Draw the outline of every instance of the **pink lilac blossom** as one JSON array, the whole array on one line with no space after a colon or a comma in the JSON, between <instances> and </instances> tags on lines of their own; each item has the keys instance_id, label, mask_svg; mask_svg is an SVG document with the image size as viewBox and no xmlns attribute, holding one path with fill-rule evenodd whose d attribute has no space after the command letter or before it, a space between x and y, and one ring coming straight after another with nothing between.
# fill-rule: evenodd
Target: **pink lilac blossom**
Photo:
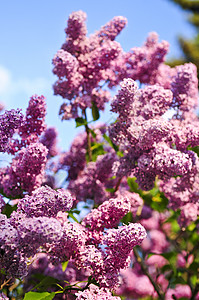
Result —
<instances>
[{"instance_id":1,"label":"pink lilac blossom","mask_svg":"<svg viewBox=\"0 0 199 300\"><path fill-rule=\"evenodd\" d=\"M128 77L135 79L133 80L138 80L142 83L150 83L153 79L153 78L156 74L158 66L165 60L165 57L169 49L169 45L167 41L163 41L160 43L158 43L158 37L157 33L153 32L151 32L148 37L144 45L140 48L135 47L130 50L130 54L127 61L127 71Z\"/></svg>"},{"instance_id":2,"label":"pink lilac blossom","mask_svg":"<svg viewBox=\"0 0 199 300\"><path fill-rule=\"evenodd\" d=\"M57 54L54 57L52 61L53 65L54 65L53 72L56 75L60 78L65 77L72 76L72 73L76 73L78 69L79 64L77 59L69 53L61 49L62 50L58 50Z\"/></svg>"},{"instance_id":3,"label":"pink lilac blossom","mask_svg":"<svg viewBox=\"0 0 199 300\"><path fill-rule=\"evenodd\" d=\"M135 217L138 211L138 208L143 206L143 200L140 196L139 194L132 192L127 191L129 190L123 190L122 188L115 194L118 195L118 194L124 197L129 199L130 205L130 210L132 213L133 217Z\"/></svg>"},{"instance_id":4,"label":"pink lilac blossom","mask_svg":"<svg viewBox=\"0 0 199 300\"><path fill-rule=\"evenodd\" d=\"M186 285L179 284L173 289L169 288L166 293L165 298L167 300L173 300L175 296L175 299L186 298L190 299L192 294L190 286Z\"/></svg>"},{"instance_id":5,"label":"pink lilac blossom","mask_svg":"<svg viewBox=\"0 0 199 300\"><path fill-rule=\"evenodd\" d=\"M141 224L137 223L131 223L131 224L123 226L121 226L117 229L109 229L106 231L106 235L104 236L103 243L106 247L105 250L107 255L113 266L117 267L118 269L121 268L127 267L129 263L128 259L131 251L134 246L139 245L141 244L146 237L146 232L144 228Z\"/></svg>"},{"instance_id":6,"label":"pink lilac blossom","mask_svg":"<svg viewBox=\"0 0 199 300\"><path fill-rule=\"evenodd\" d=\"M28 147L21 150L18 153L13 159L10 167L7 167L4 171L2 176L2 180L1 184L3 188L5 194L12 197L22 196L25 191L31 193L35 189L39 187L42 183L42 179L44 174L44 170L47 159L47 153L48 151L46 147L40 143L32 143Z\"/></svg>"},{"instance_id":7,"label":"pink lilac blossom","mask_svg":"<svg viewBox=\"0 0 199 300\"><path fill-rule=\"evenodd\" d=\"M105 228L111 228L116 226L125 214L127 214L130 210L130 202L127 196L124 196L120 195L116 198L113 198L106 201L102 204L96 209L93 209L82 221L82 225L89 228L89 230L102 230Z\"/></svg>"},{"instance_id":8,"label":"pink lilac blossom","mask_svg":"<svg viewBox=\"0 0 199 300\"><path fill-rule=\"evenodd\" d=\"M26 137L31 134L35 134L40 135L44 130L46 126L44 122L45 122L46 110L46 104L45 97L43 96L33 95L30 99L28 107L26 111L25 123L23 127L22 126L20 130L20 134L22 137Z\"/></svg>"},{"instance_id":9,"label":"pink lilac blossom","mask_svg":"<svg viewBox=\"0 0 199 300\"><path fill-rule=\"evenodd\" d=\"M109 128L110 137L114 143L119 144L122 151L124 151L124 156L117 162L113 166L113 171L116 176L128 176L132 173L136 177L140 188L147 190L152 189L157 175L163 179L167 179L173 176L183 176L191 173L197 163L197 159L193 157L192 153L185 148L190 145L196 145L198 137L197 130L197 120L193 118L195 127L191 122L189 123L185 120L165 120L160 114L164 113L173 105L172 92L156 85L157 86L147 87L138 91L132 79L122 81L120 90L112 103L113 111L119 113L118 121ZM182 122L184 122L185 127L185 135L181 129ZM195 97L194 92L190 92L190 97ZM183 115L187 117L187 113ZM132 91L130 95L129 90ZM176 143L176 150L174 145Z\"/></svg>"},{"instance_id":10,"label":"pink lilac blossom","mask_svg":"<svg viewBox=\"0 0 199 300\"><path fill-rule=\"evenodd\" d=\"M120 300L120 297L114 296L112 296L111 292L107 290L101 289L97 286L92 284L90 284L89 289L88 289L84 291L80 291L76 293L77 298L75 299L80 300L85 300L89 299L96 300Z\"/></svg>"},{"instance_id":11,"label":"pink lilac blossom","mask_svg":"<svg viewBox=\"0 0 199 300\"><path fill-rule=\"evenodd\" d=\"M15 249L18 243L18 233L16 229L10 224L10 219L7 218L6 215L2 214L0 214L0 229L1 227L0 236L0 241L1 249L8 250L6 249L11 249L11 250Z\"/></svg>"},{"instance_id":12,"label":"pink lilac blossom","mask_svg":"<svg viewBox=\"0 0 199 300\"><path fill-rule=\"evenodd\" d=\"M67 24L67 28L65 30L66 35L67 33L67 38L65 43L62 45L62 49L63 49L76 56L84 50L87 30L85 22L87 17L86 13L82 11L76 11L78 12L74 12L69 16Z\"/></svg>"},{"instance_id":13,"label":"pink lilac blossom","mask_svg":"<svg viewBox=\"0 0 199 300\"><path fill-rule=\"evenodd\" d=\"M154 84L157 76L157 70L164 60L169 48L169 44L166 41L158 42L158 37L157 33L153 32L149 34L149 35L146 41L142 47L136 47L132 48L129 52L123 53L120 55L119 60L113 61L112 65L112 69L109 70L109 81L110 79L109 87L112 87L116 85L125 78L131 78L134 80L139 80L141 83Z\"/></svg>"},{"instance_id":14,"label":"pink lilac blossom","mask_svg":"<svg viewBox=\"0 0 199 300\"><path fill-rule=\"evenodd\" d=\"M79 117L79 109L85 110L87 107L91 107L94 102L98 109L104 110L106 102L110 100L110 95L107 90L103 89L99 84L100 82L105 81L112 62L118 59L122 52L121 45L114 41L114 40L126 24L126 19L123 17L116 17L94 34L89 37L85 36L87 32L85 23L86 19L86 14L81 11L74 12L69 16L68 25L65 31L67 35L66 42L62 45L62 49L58 51L53 60L53 71L59 78L53 86L55 95L60 95L64 98L68 99L71 102L62 106L60 113L62 115L62 119L67 119Z\"/></svg>"},{"instance_id":15,"label":"pink lilac blossom","mask_svg":"<svg viewBox=\"0 0 199 300\"><path fill-rule=\"evenodd\" d=\"M51 217L56 217L58 212L64 212L68 211L72 208L74 200L75 200L72 196L70 192L64 189L60 189L56 190L56 191L47 186L43 186L39 188L35 190L34 190L31 196L27 195L22 199L19 200L18 204L17 211L22 213L24 214L28 217L38 217L42 216Z\"/></svg>"},{"instance_id":16,"label":"pink lilac blossom","mask_svg":"<svg viewBox=\"0 0 199 300\"><path fill-rule=\"evenodd\" d=\"M61 233L62 231L62 236L57 240L56 240L54 244L47 244L46 247L47 252L51 257L52 260L56 262L61 262L66 261L79 255L80 250L85 244L88 238L88 236L84 227L77 223L72 223L67 220L67 221L63 223Z\"/></svg>"},{"instance_id":17,"label":"pink lilac blossom","mask_svg":"<svg viewBox=\"0 0 199 300\"><path fill-rule=\"evenodd\" d=\"M87 199L94 199L96 203L101 203L105 201L108 195L108 193L105 188L107 187L105 185L108 178L112 176L112 165L116 157L115 152L111 153L108 153L98 157L96 162L89 162L81 173L81 177L80 175L76 180L72 180L69 182L68 189L74 192L78 200L83 201ZM110 187L110 181L109 184Z\"/></svg>"},{"instance_id":18,"label":"pink lilac blossom","mask_svg":"<svg viewBox=\"0 0 199 300\"><path fill-rule=\"evenodd\" d=\"M50 127L45 130L40 138L39 142L43 144L48 150L48 158L53 157L57 155L58 155L59 151L57 147L57 139L58 133L55 127Z\"/></svg>"},{"instance_id":19,"label":"pink lilac blossom","mask_svg":"<svg viewBox=\"0 0 199 300\"><path fill-rule=\"evenodd\" d=\"M129 268L125 270L121 270L120 274L121 278L121 284L116 291L117 295L124 295L136 298L149 296L150 295L152 296L154 292L154 288L151 283L149 279L146 275L140 274L138 274L132 269Z\"/></svg>"},{"instance_id":20,"label":"pink lilac blossom","mask_svg":"<svg viewBox=\"0 0 199 300\"><path fill-rule=\"evenodd\" d=\"M194 147L198 145L199 143L199 125L198 120L196 115L194 114L189 113L188 115L184 114L185 119L181 120L176 119L172 120L171 121L173 126L172 133L172 140L175 144L176 145L176 149L181 151L186 150L188 146ZM180 129L183 128L183 130Z\"/></svg>"},{"instance_id":21,"label":"pink lilac blossom","mask_svg":"<svg viewBox=\"0 0 199 300\"><path fill-rule=\"evenodd\" d=\"M21 251L22 252L28 257L31 256L36 253L37 249L41 246L43 246L47 243L50 243L57 242L62 238L63 234L62 227L59 221L54 218L44 217L36 217L28 218L26 217L21 219L21 221L18 225L17 229L19 233L19 243Z\"/></svg>"},{"instance_id":22,"label":"pink lilac blossom","mask_svg":"<svg viewBox=\"0 0 199 300\"><path fill-rule=\"evenodd\" d=\"M148 154L144 154L138 158L138 166L141 170L146 171L152 171L161 178L163 178L166 176L170 177L180 175L184 175L191 171L193 166L192 156L189 156L189 152L185 153L183 153L177 150L169 148L166 143L159 143L157 148L156 148L149 153Z\"/></svg>"},{"instance_id":23,"label":"pink lilac blossom","mask_svg":"<svg viewBox=\"0 0 199 300\"><path fill-rule=\"evenodd\" d=\"M162 192L164 192L165 196L169 199L169 207L174 210L179 209L181 210L181 215L178 220L180 225L186 227L190 222L194 221L199 213L198 208L198 188L199 180L198 163L198 159L196 154L192 157L196 159L195 164L191 171L184 175L180 177L175 178L171 178L165 181L159 181L159 187Z\"/></svg>"},{"instance_id":24,"label":"pink lilac blossom","mask_svg":"<svg viewBox=\"0 0 199 300\"><path fill-rule=\"evenodd\" d=\"M119 283L119 278L118 278L120 269L128 267L130 260L130 253L133 247L141 243L146 236L146 233L143 227L139 224L128 224L130 225L121 226L117 229L111 229L105 230L104 234L101 238L101 243L103 247L97 247L99 246L89 244L81 248L75 260L75 264L80 268L84 269L89 270L90 273L100 285L100 287L108 287L111 289L115 288Z\"/></svg>"},{"instance_id":25,"label":"pink lilac blossom","mask_svg":"<svg viewBox=\"0 0 199 300\"><path fill-rule=\"evenodd\" d=\"M183 65L175 67L176 74L173 78L171 85L171 89L173 93L174 97L173 106L177 106L182 111L186 111L195 110L198 104L198 84L197 73L197 69L195 65L191 63L188 63Z\"/></svg>"},{"instance_id":26,"label":"pink lilac blossom","mask_svg":"<svg viewBox=\"0 0 199 300\"><path fill-rule=\"evenodd\" d=\"M121 16L117 16L115 17L103 26L102 26L100 30L95 33L94 36L98 36L98 38L99 38L103 41L107 39L114 40L117 36L123 29L127 24L127 19L124 17Z\"/></svg>"},{"instance_id":27,"label":"pink lilac blossom","mask_svg":"<svg viewBox=\"0 0 199 300\"><path fill-rule=\"evenodd\" d=\"M27 275L27 269L26 262L20 251L18 250L20 246L19 239L19 235L18 230L13 227L10 221L10 219L7 219L6 215L0 214L0 251L0 268L5 270L5 274L8 278L12 277L13 278L21 278Z\"/></svg>"}]
</instances>

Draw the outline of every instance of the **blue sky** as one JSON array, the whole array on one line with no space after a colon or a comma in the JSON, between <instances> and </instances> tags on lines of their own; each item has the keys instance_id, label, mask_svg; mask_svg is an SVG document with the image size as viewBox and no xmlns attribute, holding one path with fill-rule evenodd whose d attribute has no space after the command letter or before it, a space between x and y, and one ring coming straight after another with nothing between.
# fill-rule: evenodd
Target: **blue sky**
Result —
<instances>
[{"instance_id":1,"label":"blue sky","mask_svg":"<svg viewBox=\"0 0 199 300\"><path fill-rule=\"evenodd\" d=\"M169 57L178 56L181 52L177 44L176 38L180 33L187 37L192 37L194 33L194 29L186 21L186 14L174 4L168 0L125 0L121 1L117 0L72 0L74 1L62 0L28 0L8 1L1 1L0 21L0 100L6 105L6 109L17 108L23 108L24 112L31 94L42 94L46 97L48 106L47 125L58 127L59 135L59 143L62 149L67 149L76 133L77 133L74 122L64 121L62 123L58 116L58 110L63 101L61 97L53 96L52 85L56 79L52 72L52 66L51 62L54 55L63 43L65 39L64 29L66 26L67 18L71 12L81 9L87 13L87 22L88 34L92 33L103 25L115 16L120 15L127 17L128 21L128 25L119 36L117 40L121 43L122 47L126 51L133 47L142 45L149 32L155 31L159 34L160 40L167 40L170 44L170 48ZM103 117L104 121L109 119L110 116L107 111Z\"/></svg>"}]
</instances>

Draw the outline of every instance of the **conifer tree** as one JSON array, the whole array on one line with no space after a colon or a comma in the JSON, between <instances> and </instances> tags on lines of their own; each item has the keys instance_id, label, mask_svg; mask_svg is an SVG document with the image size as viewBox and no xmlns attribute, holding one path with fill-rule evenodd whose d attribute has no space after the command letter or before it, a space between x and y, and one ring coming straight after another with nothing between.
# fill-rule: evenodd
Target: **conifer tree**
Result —
<instances>
[{"instance_id":1,"label":"conifer tree","mask_svg":"<svg viewBox=\"0 0 199 300\"><path fill-rule=\"evenodd\" d=\"M196 32L196 35L192 38L188 39L183 37L184 36L179 36L178 39L179 44L182 50L182 56L178 58L175 58L167 62L171 66L173 66L178 65L187 62L193 62L197 67L198 70L199 68L199 1L197 0L170 0L175 3L188 13L188 17L187 18L188 22L192 24L195 28Z\"/></svg>"}]
</instances>

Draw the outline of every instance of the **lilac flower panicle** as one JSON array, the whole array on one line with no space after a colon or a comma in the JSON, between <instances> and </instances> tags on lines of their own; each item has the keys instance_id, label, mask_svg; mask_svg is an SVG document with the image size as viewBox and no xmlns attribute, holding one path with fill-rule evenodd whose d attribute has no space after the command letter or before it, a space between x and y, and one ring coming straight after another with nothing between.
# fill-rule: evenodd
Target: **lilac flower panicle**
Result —
<instances>
[{"instance_id":1,"label":"lilac flower panicle","mask_svg":"<svg viewBox=\"0 0 199 300\"><path fill-rule=\"evenodd\" d=\"M96 300L119 300L120 298L121 297L113 296L112 296L111 292L106 289L101 289L97 286L92 284L90 284L88 289L82 292L83 291L80 291L75 294L78 297L75 299L80 300L85 300L89 299Z\"/></svg>"},{"instance_id":2,"label":"lilac flower panicle","mask_svg":"<svg viewBox=\"0 0 199 300\"><path fill-rule=\"evenodd\" d=\"M198 103L198 86L197 69L195 65L191 63L188 63L183 65L175 67L176 74L173 78L171 85L171 89L173 93L174 97L174 101L173 106L175 106L179 107L182 111L186 111L193 110L197 107Z\"/></svg>"},{"instance_id":3,"label":"lilac flower panicle","mask_svg":"<svg viewBox=\"0 0 199 300\"><path fill-rule=\"evenodd\" d=\"M111 102L112 110L111 108L112 111L120 114L120 119L125 119L129 114L132 108L132 103L134 102L138 87L136 82L129 78L130 79L124 79L120 85L121 86L121 90L119 90L119 93L113 99L112 104Z\"/></svg>"},{"instance_id":4,"label":"lilac flower panicle","mask_svg":"<svg viewBox=\"0 0 199 300\"><path fill-rule=\"evenodd\" d=\"M23 195L23 191L31 192L42 184L43 174L44 176L44 170L47 159L47 153L48 151L46 147L40 143L31 143L28 147L21 150L18 153L13 159L10 167L7 168L5 173L2 179L2 183L3 189L6 195L15 197Z\"/></svg>"},{"instance_id":5,"label":"lilac flower panicle","mask_svg":"<svg viewBox=\"0 0 199 300\"><path fill-rule=\"evenodd\" d=\"M16 229L10 224L10 220L8 219L7 219L6 215L2 214L0 214L0 245L1 249L14 249L17 247L18 239L18 233Z\"/></svg>"},{"instance_id":6,"label":"lilac flower panicle","mask_svg":"<svg viewBox=\"0 0 199 300\"><path fill-rule=\"evenodd\" d=\"M146 237L146 231L142 225L138 223L133 224L132 222L131 224L123 226L121 226L117 229L108 229L105 235L103 240L103 244L106 245L106 253L109 258L109 259L113 265L117 266L118 269L121 268L127 267L129 263L128 259L131 251L136 245L140 245L142 242Z\"/></svg>"},{"instance_id":7,"label":"lilac flower panicle","mask_svg":"<svg viewBox=\"0 0 199 300\"><path fill-rule=\"evenodd\" d=\"M63 189L59 189L56 191L52 189L48 186L43 186L39 188L35 190L34 190L31 196L27 195L22 199L19 202L17 211L24 213L28 217L38 217L42 216L49 217L56 217L57 213L61 211L64 212L68 211L72 208L74 200L74 199L69 191Z\"/></svg>"},{"instance_id":8,"label":"lilac flower panicle","mask_svg":"<svg viewBox=\"0 0 199 300\"><path fill-rule=\"evenodd\" d=\"M34 135L38 136L45 130L46 124L45 126L46 106L45 98L42 94L42 96L35 95L30 98L30 99L28 107L26 111L25 123L24 124L20 129L20 135L24 138L26 138L30 136L30 135Z\"/></svg>"},{"instance_id":9,"label":"lilac flower panicle","mask_svg":"<svg viewBox=\"0 0 199 300\"><path fill-rule=\"evenodd\" d=\"M81 11L74 12L69 16L68 20L67 27L65 30L66 34L73 40L75 40L85 35L86 35L87 31L85 23L87 17L86 13L80 10Z\"/></svg>"},{"instance_id":10,"label":"lilac flower panicle","mask_svg":"<svg viewBox=\"0 0 199 300\"><path fill-rule=\"evenodd\" d=\"M120 189L122 190L119 190L118 194L120 194L120 192L123 197L127 197L129 199L130 205L130 211L132 212L133 216L136 216L136 214L138 210L139 207L143 206L143 200L140 196L139 194L132 192L130 192L126 190Z\"/></svg>"},{"instance_id":11,"label":"lilac flower panicle","mask_svg":"<svg viewBox=\"0 0 199 300\"><path fill-rule=\"evenodd\" d=\"M122 218L122 217L130 211L130 202L128 198L124 196L120 195L116 198L113 198L106 201L97 208L98 209L93 209L82 221L82 225L84 226L88 226L89 230L102 230L105 228L111 228L117 225L118 223Z\"/></svg>"},{"instance_id":12,"label":"lilac flower panicle","mask_svg":"<svg viewBox=\"0 0 199 300\"><path fill-rule=\"evenodd\" d=\"M9 111L5 111L5 113L1 115L0 116L0 152L8 152L10 151L9 142L11 138L12 138L14 134L24 123L24 117L20 109L15 110L13 109Z\"/></svg>"},{"instance_id":13,"label":"lilac flower panicle","mask_svg":"<svg viewBox=\"0 0 199 300\"><path fill-rule=\"evenodd\" d=\"M20 236L20 240L19 241L21 250L25 253L26 256L35 254L37 249L41 246L45 245L47 243L51 243L56 242L60 240L63 234L62 229L62 227L59 221L54 218L44 217L36 217L28 218L24 217L21 221L17 228Z\"/></svg>"},{"instance_id":14,"label":"lilac flower panicle","mask_svg":"<svg viewBox=\"0 0 199 300\"><path fill-rule=\"evenodd\" d=\"M0 214L0 265L0 269L4 269L5 273L5 275L9 278L21 278L27 275L27 267L26 262L22 254L19 250L20 249L19 236L18 230L11 225L10 219L7 219L6 215Z\"/></svg>"},{"instance_id":15,"label":"lilac flower panicle","mask_svg":"<svg viewBox=\"0 0 199 300\"><path fill-rule=\"evenodd\" d=\"M71 258L75 258L77 254L78 256L80 250L85 244L87 240L87 235L84 227L77 223L70 223L68 220L63 224L62 229L62 234L61 238L54 243L54 245L48 244L50 245L46 245L47 249L47 253L52 256L56 260L60 262L62 262L70 259Z\"/></svg>"},{"instance_id":16,"label":"lilac flower panicle","mask_svg":"<svg viewBox=\"0 0 199 300\"><path fill-rule=\"evenodd\" d=\"M57 139L58 133L55 127L49 127L44 131L42 136L41 137L39 141L48 149L48 157L53 157L57 155L59 151L58 152L57 143Z\"/></svg>"},{"instance_id":17,"label":"lilac flower panicle","mask_svg":"<svg viewBox=\"0 0 199 300\"><path fill-rule=\"evenodd\" d=\"M69 53L67 52L62 49L57 52L57 53L54 57L52 62L53 62L54 67L53 69L53 73L57 75L59 78L66 77L71 77L73 72L74 74L78 71L78 67L79 65L77 59Z\"/></svg>"},{"instance_id":18,"label":"lilac flower panicle","mask_svg":"<svg viewBox=\"0 0 199 300\"><path fill-rule=\"evenodd\" d=\"M103 26L102 26L100 30L95 33L95 36L97 36L102 39L105 40L107 39L114 40L117 35L121 32L126 25L127 24L127 20L126 18L121 16L116 16L118 17L115 17L106 24Z\"/></svg>"}]
</instances>

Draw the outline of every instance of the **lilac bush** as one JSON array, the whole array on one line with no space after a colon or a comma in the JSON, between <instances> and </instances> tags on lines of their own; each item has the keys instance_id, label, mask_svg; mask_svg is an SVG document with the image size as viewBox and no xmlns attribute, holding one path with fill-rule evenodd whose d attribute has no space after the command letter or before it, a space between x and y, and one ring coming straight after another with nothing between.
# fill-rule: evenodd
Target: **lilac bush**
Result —
<instances>
[{"instance_id":1,"label":"lilac bush","mask_svg":"<svg viewBox=\"0 0 199 300\"><path fill-rule=\"evenodd\" d=\"M142 299L199 299L199 285L197 275L199 264L198 246L199 242L199 200L199 122L196 110L198 105L198 84L196 67L191 63L171 68L164 63L169 46L166 41L159 42L157 33L150 33L143 46L132 48L126 53L115 39L128 22L123 16L115 17L92 35L87 36L86 21L86 14L81 11L71 13L67 24L65 41L52 60L53 72L58 78L53 86L54 94L62 96L64 101L61 105L59 113L62 120L75 119L76 125L85 129L75 137L68 151L60 151L57 145L57 128L48 128L45 123L46 109L45 97L36 95L31 97L25 114L19 110L6 111L0 115L0 151L12 155L11 162L5 167L0 167L0 299L91 299L95 300ZM117 116L112 124L95 124L108 101L111 101L111 109ZM113 87L119 87L114 97L110 96Z\"/></svg>"}]
</instances>

